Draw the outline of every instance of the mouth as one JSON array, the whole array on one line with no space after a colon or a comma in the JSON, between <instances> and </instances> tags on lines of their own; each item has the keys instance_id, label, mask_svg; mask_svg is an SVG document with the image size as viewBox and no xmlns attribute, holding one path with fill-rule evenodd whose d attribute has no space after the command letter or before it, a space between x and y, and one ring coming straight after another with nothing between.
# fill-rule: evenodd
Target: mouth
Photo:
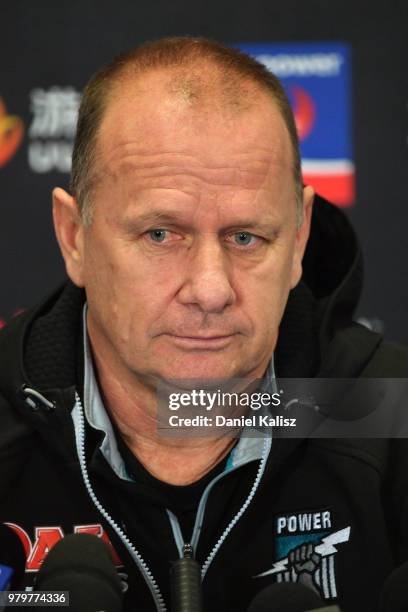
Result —
<instances>
[{"instance_id":1,"label":"mouth","mask_svg":"<svg viewBox=\"0 0 408 612\"><path fill-rule=\"evenodd\" d=\"M185 349L206 350L218 350L228 346L234 338L235 334L206 336L183 336L170 334L170 337L173 343L180 347Z\"/></svg>"}]
</instances>

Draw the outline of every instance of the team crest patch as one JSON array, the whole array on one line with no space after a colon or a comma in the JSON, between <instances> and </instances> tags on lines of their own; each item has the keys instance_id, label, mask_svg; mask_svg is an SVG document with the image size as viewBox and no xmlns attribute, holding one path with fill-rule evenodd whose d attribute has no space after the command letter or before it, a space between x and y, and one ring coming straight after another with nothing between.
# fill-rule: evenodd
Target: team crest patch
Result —
<instances>
[{"instance_id":1,"label":"team crest patch","mask_svg":"<svg viewBox=\"0 0 408 612\"><path fill-rule=\"evenodd\" d=\"M335 569L336 555L339 547L349 541L351 528L348 526L338 530L332 528L331 510L318 510L284 514L278 516L275 522L276 544L276 556L277 560L270 569L255 576L253 578L275 575L277 582L297 582L313 589L323 599L337 598L337 593Z\"/></svg>"}]
</instances>

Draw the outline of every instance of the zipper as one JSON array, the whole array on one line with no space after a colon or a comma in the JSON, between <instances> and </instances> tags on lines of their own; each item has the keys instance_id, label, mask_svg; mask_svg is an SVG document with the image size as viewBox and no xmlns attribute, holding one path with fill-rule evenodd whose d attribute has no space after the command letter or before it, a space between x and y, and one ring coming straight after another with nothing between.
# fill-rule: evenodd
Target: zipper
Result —
<instances>
[{"instance_id":1,"label":"zipper","mask_svg":"<svg viewBox=\"0 0 408 612\"><path fill-rule=\"evenodd\" d=\"M190 543L185 543L183 547L183 553L182 558L194 559L193 549Z\"/></svg>"},{"instance_id":2,"label":"zipper","mask_svg":"<svg viewBox=\"0 0 408 612\"><path fill-rule=\"evenodd\" d=\"M272 440L271 436L269 435L265 437L263 446L262 457L259 464L257 474L252 487L244 503L241 508L226 528L208 556L202 567L201 574L203 580L210 566L223 543L233 528L243 515L249 506L257 490L265 469L267 460L271 446ZM201 524L197 534L197 544L201 529ZM210 487L215 483L216 478L209 486ZM229 472L242 466L238 466ZM204 507L201 514L204 515ZM220 475L221 477L226 473Z\"/></svg>"},{"instance_id":3,"label":"zipper","mask_svg":"<svg viewBox=\"0 0 408 612\"><path fill-rule=\"evenodd\" d=\"M95 506L119 537L136 563L153 597L158 612L166 612L166 606L157 582L147 564L122 529L100 503L91 485L87 469L85 455L85 421L82 403L78 393L75 393L75 404L73 410L73 415L77 452L83 481L88 494ZM171 511L167 509L171 527L180 558L194 558L201 533L205 510L209 494L216 483L228 474L242 466L238 465L220 474L208 484L200 500L193 531L191 542L185 544L178 519ZM203 581L209 568L220 548L231 531L246 511L255 495L264 472L272 441L271 435L265 435L262 453L256 477L249 493L244 503L225 529L209 554L201 569L201 580ZM27 396L25 400L33 410L39 410L38 402L42 402L48 410L54 409L55 405L34 389L24 386L21 391ZM30 396L35 397L34 401Z\"/></svg>"},{"instance_id":4,"label":"zipper","mask_svg":"<svg viewBox=\"0 0 408 612\"><path fill-rule=\"evenodd\" d=\"M136 563L144 578L154 599L158 612L166 612L166 607L164 600L157 583L152 573L147 564L121 528L104 508L98 499L91 485L87 469L85 455L85 437L84 416L82 403L78 394L76 392L75 396L76 402L73 410L77 451L84 484L91 499L95 506L117 534L122 541Z\"/></svg>"},{"instance_id":5,"label":"zipper","mask_svg":"<svg viewBox=\"0 0 408 612\"><path fill-rule=\"evenodd\" d=\"M185 543L182 534L179 522L176 516L167 508L167 512L180 558L183 558L186 549L190 548L195 556L203 524L205 509L210 492L215 484L229 473L241 467L241 464L231 469L220 474L208 484L201 498L197 512L191 543ZM201 569L202 581L220 548L233 528L243 515L249 506L257 490L265 469L267 460L272 443L272 439L270 435L265 435L262 454L255 479L250 491L244 503L225 529L209 554Z\"/></svg>"}]
</instances>

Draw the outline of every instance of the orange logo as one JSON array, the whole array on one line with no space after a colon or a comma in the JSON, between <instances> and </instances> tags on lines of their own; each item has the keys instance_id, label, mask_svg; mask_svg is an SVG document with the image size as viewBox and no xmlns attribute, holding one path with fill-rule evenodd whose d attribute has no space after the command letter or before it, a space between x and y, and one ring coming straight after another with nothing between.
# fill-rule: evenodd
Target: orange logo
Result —
<instances>
[{"instance_id":1,"label":"orange logo","mask_svg":"<svg viewBox=\"0 0 408 612\"><path fill-rule=\"evenodd\" d=\"M3 99L0 96L0 167L4 166L12 157L15 153L20 145L24 134L24 125L22 121L19 117L12 115L8 115Z\"/></svg>"}]
</instances>

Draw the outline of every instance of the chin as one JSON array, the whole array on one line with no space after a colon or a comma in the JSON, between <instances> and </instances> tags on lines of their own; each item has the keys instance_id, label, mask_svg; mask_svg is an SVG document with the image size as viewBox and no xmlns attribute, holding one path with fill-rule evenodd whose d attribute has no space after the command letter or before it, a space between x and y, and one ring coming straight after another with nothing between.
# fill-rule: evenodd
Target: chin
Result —
<instances>
[{"instance_id":1,"label":"chin","mask_svg":"<svg viewBox=\"0 0 408 612\"><path fill-rule=\"evenodd\" d=\"M160 369L160 378L166 380L189 380L193 379L197 380L228 379L235 377L243 376L241 367L237 367L236 363L242 365L242 361L238 361L230 356L229 358L219 355L212 355L198 354L194 356L190 355L186 357L172 361Z\"/></svg>"}]
</instances>

